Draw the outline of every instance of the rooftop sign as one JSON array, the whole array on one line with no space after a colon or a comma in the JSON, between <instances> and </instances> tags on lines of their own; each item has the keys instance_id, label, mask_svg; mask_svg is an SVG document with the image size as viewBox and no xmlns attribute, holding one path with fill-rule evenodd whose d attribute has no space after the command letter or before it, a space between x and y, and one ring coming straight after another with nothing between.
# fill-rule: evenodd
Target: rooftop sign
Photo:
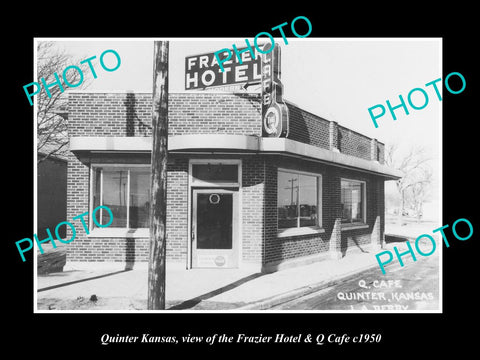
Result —
<instances>
[{"instance_id":1,"label":"rooftop sign","mask_svg":"<svg viewBox=\"0 0 480 360\"><path fill-rule=\"evenodd\" d=\"M259 83L262 77L261 70L261 54L255 51L255 59L252 59L250 51L241 52L241 63L237 57L222 63L224 70L223 72L216 59L214 52L210 53L186 57L185 60L185 90L206 89L206 88L230 85L250 83L255 82ZM226 52L219 55L221 60L225 59L228 55ZM238 52L247 48L241 48Z\"/></svg>"}]
</instances>

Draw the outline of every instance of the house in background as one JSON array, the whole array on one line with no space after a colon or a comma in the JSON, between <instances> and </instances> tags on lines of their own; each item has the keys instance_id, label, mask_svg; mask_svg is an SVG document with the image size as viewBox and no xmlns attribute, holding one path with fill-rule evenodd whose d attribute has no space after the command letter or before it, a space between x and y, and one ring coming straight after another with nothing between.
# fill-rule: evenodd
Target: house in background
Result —
<instances>
[{"instance_id":1,"label":"house in background","mask_svg":"<svg viewBox=\"0 0 480 360\"><path fill-rule=\"evenodd\" d=\"M67 169L68 161L66 157L61 155L50 156L45 152L41 151L37 153L38 159L44 159L37 164L37 235L40 240L48 238L47 227L55 239L55 229L58 223L66 221L67 217ZM57 248L53 248L50 242L42 244L43 255L38 248L37 251L37 274L43 274L62 271L66 261L66 250L61 242L55 241ZM65 226L61 226L58 230L58 233L61 238L66 238L66 233Z\"/></svg>"}]
</instances>

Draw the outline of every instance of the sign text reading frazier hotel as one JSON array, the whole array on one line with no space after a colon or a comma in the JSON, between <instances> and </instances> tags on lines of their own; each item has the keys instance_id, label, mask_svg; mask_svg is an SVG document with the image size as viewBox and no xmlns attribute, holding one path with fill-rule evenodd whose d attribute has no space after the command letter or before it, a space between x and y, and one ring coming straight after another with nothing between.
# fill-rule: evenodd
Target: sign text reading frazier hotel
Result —
<instances>
[{"instance_id":1,"label":"sign text reading frazier hotel","mask_svg":"<svg viewBox=\"0 0 480 360\"><path fill-rule=\"evenodd\" d=\"M244 83L244 88L250 84L261 84L262 125L262 137L288 137L289 125L289 111L283 99L283 85L281 81L281 52L279 44L275 43L273 36L267 32L259 32L254 39L254 49L250 44L249 40L245 39L247 47L239 49L232 43L233 49L236 56L232 57L233 53L230 49L225 48L215 52L185 58L185 90L204 89L211 87ZM312 30L311 22L305 16L298 16L291 22L291 29L294 36L302 38L308 36ZM296 31L295 24L298 20L302 20L309 26L306 34L301 35ZM282 28L289 24L285 22L272 28L272 30L279 30L286 46L288 41ZM271 42L263 45L258 44L259 36L267 36Z\"/></svg>"},{"instance_id":2,"label":"sign text reading frazier hotel","mask_svg":"<svg viewBox=\"0 0 480 360\"><path fill-rule=\"evenodd\" d=\"M220 67L213 52L205 54L192 56L185 58L185 90L202 89L210 87L229 85L242 83L259 82L261 79L261 55L257 50L255 53L255 59L252 59L250 52L241 52L241 63L238 57L233 60L224 61L224 72ZM227 56L225 53L223 58ZM246 49L244 48L238 51Z\"/></svg>"},{"instance_id":3,"label":"sign text reading frazier hotel","mask_svg":"<svg viewBox=\"0 0 480 360\"><path fill-rule=\"evenodd\" d=\"M185 84L186 90L236 84L242 83L261 84L262 124L262 137L287 137L289 127L289 116L288 109L283 99L283 85L281 81L281 53L279 44L264 44L258 53L253 53L251 47L248 52L242 49L238 52L237 63L234 64L232 60L227 60L223 57L218 58L222 65L221 67L217 61L218 52L193 56L186 58L186 80ZM223 64L232 66L223 68ZM255 55L255 60L250 56Z\"/></svg>"}]
</instances>

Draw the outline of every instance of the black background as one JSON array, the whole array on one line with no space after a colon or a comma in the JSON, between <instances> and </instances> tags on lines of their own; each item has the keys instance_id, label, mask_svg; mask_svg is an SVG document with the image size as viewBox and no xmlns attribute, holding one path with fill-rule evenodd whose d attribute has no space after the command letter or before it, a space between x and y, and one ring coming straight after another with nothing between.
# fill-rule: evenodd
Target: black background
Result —
<instances>
[{"instance_id":1,"label":"black background","mask_svg":"<svg viewBox=\"0 0 480 360\"><path fill-rule=\"evenodd\" d=\"M478 325L472 320L477 311L477 253L480 229L478 216L474 206L480 197L477 190L478 100L477 42L472 29L478 29L478 19L470 20L474 10L457 2L454 6L423 9L402 2L390 8L341 3L338 10L318 4L314 11L290 3L282 6L283 11L260 10L252 3L203 3L196 8L185 4L180 11L161 2L144 4L136 3L111 3L102 12L96 3L76 3L73 10L51 3L17 12L18 21L2 24L5 42L4 61L3 110L2 128L4 155L4 231L2 255L5 264L2 294L4 338L6 346L20 354L27 351L36 357L99 356L115 353L126 355L131 350L136 354L148 353L160 359L170 355L179 356L185 351L193 351L196 356L221 353L237 354L241 351L256 357L261 352L281 354L288 349L303 354L321 355L349 350L358 355L367 354L372 357L433 355L447 349L461 350L461 354L473 348ZM474 226L474 234L469 240L461 242L453 238L450 228L446 231L451 247L444 249L443 314L229 314L223 313L167 314L33 314L33 259L30 251L26 262L22 263L14 242L33 235L33 108L26 102L23 86L33 80L33 37L240 37L252 39L256 34L286 21L290 23L298 15L308 16L314 29L309 37L443 37L443 78L452 71L461 72L468 85L463 93L454 95L443 89L443 224L451 224L459 218L468 218ZM206 336L216 333L234 336L238 333L272 335L283 332L287 335L329 333L356 335L362 333L381 333L381 344L341 345L279 344L251 345L221 344L209 345L117 344L102 346L99 340L103 333L138 335L144 333L179 337L187 334Z\"/></svg>"}]
</instances>

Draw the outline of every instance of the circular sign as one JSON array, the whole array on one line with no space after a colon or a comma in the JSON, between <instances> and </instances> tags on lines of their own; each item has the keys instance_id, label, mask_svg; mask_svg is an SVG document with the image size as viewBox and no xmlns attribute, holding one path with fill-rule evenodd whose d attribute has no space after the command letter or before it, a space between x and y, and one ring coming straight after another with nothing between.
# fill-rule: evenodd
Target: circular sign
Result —
<instances>
[{"instance_id":1,"label":"circular sign","mask_svg":"<svg viewBox=\"0 0 480 360\"><path fill-rule=\"evenodd\" d=\"M266 133L271 134L278 132L280 119L280 115L278 111L275 107L270 107L265 114L264 119L264 129Z\"/></svg>"},{"instance_id":2,"label":"circular sign","mask_svg":"<svg viewBox=\"0 0 480 360\"><path fill-rule=\"evenodd\" d=\"M209 197L209 202L212 204L218 204L220 201L220 195L216 194L211 194Z\"/></svg>"},{"instance_id":3,"label":"circular sign","mask_svg":"<svg viewBox=\"0 0 480 360\"><path fill-rule=\"evenodd\" d=\"M215 264L218 266L222 266L224 265L226 261L224 257L225 256L217 256L214 260Z\"/></svg>"}]
</instances>

